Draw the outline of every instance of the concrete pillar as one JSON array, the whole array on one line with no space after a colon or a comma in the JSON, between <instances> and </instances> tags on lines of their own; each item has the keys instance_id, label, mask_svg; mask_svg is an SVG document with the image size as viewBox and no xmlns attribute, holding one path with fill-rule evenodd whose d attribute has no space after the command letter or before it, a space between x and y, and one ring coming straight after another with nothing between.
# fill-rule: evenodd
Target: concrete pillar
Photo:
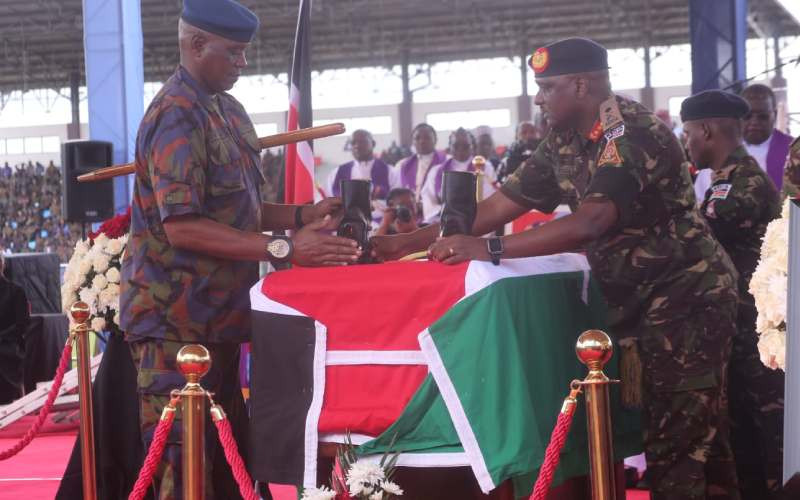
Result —
<instances>
[{"instance_id":1,"label":"concrete pillar","mask_svg":"<svg viewBox=\"0 0 800 500\"><path fill-rule=\"evenodd\" d=\"M114 145L114 164L130 162L134 160L136 135L143 113L143 50L140 2L129 0L83 0L83 15L86 76L89 110L89 139L109 141ZM131 201L133 176L114 179L115 211L124 211ZM175 39L175 50L177 51L177 29Z\"/></svg>"},{"instance_id":2,"label":"concrete pillar","mask_svg":"<svg viewBox=\"0 0 800 500\"><path fill-rule=\"evenodd\" d=\"M527 59L529 56L525 42L522 46L520 65L521 87L521 93L517 101L517 123L524 121L530 121L532 118L532 113L533 101L528 92L528 74L529 68L527 63Z\"/></svg>"},{"instance_id":3,"label":"concrete pillar","mask_svg":"<svg viewBox=\"0 0 800 500\"><path fill-rule=\"evenodd\" d=\"M80 125L80 96L79 92L80 84L80 75L77 71L70 73L70 97L72 117L71 123L68 126L68 139L72 140L81 138Z\"/></svg>"},{"instance_id":4,"label":"concrete pillar","mask_svg":"<svg viewBox=\"0 0 800 500\"><path fill-rule=\"evenodd\" d=\"M654 90L652 86L651 69L652 60L651 59L651 48L648 46L644 46L644 70L645 84L641 94L641 103L649 109L655 111L655 103Z\"/></svg>"},{"instance_id":5,"label":"concrete pillar","mask_svg":"<svg viewBox=\"0 0 800 500\"><path fill-rule=\"evenodd\" d=\"M413 118L413 94L410 89L409 58L408 52L403 52L403 58L401 64L402 96L402 100L398 107L398 122L399 130L397 135L402 146L407 147L411 147L412 142Z\"/></svg>"}]
</instances>

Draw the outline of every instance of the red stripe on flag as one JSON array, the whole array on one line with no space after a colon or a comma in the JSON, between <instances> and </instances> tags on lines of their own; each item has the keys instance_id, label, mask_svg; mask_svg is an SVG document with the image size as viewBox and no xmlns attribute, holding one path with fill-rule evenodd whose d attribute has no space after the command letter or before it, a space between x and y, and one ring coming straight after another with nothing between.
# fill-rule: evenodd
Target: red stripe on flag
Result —
<instances>
[{"instance_id":1,"label":"red stripe on flag","mask_svg":"<svg viewBox=\"0 0 800 500\"><path fill-rule=\"evenodd\" d=\"M386 430L399 416L429 371L426 366L358 365L360 366L326 366L326 383L322 412L317 426L320 433L340 433L347 430L351 432L375 436Z\"/></svg>"},{"instance_id":2,"label":"red stripe on flag","mask_svg":"<svg viewBox=\"0 0 800 500\"><path fill-rule=\"evenodd\" d=\"M327 350L419 350L417 336L465 295L464 280L468 263L452 266L431 262L394 262L384 264L310 269L298 268L272 273L263 281L262 292L272 300L293 308L325 325L327 329Z\"/></svg>"}]
</instances>

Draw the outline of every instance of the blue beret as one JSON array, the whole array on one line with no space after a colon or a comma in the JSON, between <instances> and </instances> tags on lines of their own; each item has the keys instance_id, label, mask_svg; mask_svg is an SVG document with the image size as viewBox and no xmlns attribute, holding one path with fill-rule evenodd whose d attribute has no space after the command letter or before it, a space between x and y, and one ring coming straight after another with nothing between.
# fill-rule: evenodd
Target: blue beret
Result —
<instances>
[{"instance_id":1,"label":"blue beret","mask_svg":"<svg viewBox=\"0 0 800 500\"><path fill-rule=\"evenodd\" d=\"M703 119L718 118L729 118L738 119L743 117L750 112L750 106L744 99L735 94L719 90L710 90L699 93L688 98L682 102L680 115L683 122Z\"/></svg>"},{"instance_id":2,"label":"blue beret","mask_svg":"<svg viewBox=\"0 0 800 500\"><path fill-rule=\"evenodd\" d=\"M536 77L545 77L605 70L609 68L607 50L602 46L590 39L574 37L558 41L536 50L528 60L528 64L533 70Z\"/></svg>"},{"instance_id":3,"label":"blue beret","mask_svg":"<svg viewBox=\"0 0 800 500\"><path fill-rule=\"evenodd\" d=\"M233 41L247 43L251 41L259 26L259 19L255 13L234 0L184 0L181 19L195 27Z\"/></svg>"}]
</instances>

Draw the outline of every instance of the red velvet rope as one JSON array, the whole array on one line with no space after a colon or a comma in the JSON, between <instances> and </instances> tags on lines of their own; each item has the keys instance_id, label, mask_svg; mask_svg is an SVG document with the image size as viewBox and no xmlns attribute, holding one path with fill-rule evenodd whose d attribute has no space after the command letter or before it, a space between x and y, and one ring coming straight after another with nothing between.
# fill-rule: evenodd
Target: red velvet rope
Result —
<instances>
[{"instance_id":1,"label":"red velvet rope","mask_svg":"<svg viewBox=\"0 0 800 500\"><path fill-rule=\"evenodd\" d=\"M8 459L16 455L29 444L35 438L48 416L61 387L63 378L70 361L72 350L72 338L69 337L64 347L58 367L45 403L38 415L34 423L20 440L14 446L0 452L0 461Z\"/></svg>"},{"instance_id":2,"label":"red velvet rope","mask_svg":"<svg viewBox=\"0 0 800 500\"><path fill-rule=\"evenodd\" d=\"M219 416L214 414L214 410L212 410L212 414L226 458L230 466L234 476L239 486L240 492L244 500L260 500L254 489L254 484L249 474L239 453L237 445L233 436L229 420L220 412Z\"/></svg>"},{"instance_id":3,"label":"red velvet rope","mask_svg":"<svg viewBox=\"0 0 800 500\"><path fill-rule=\"evenodd\" d=\"M159 464L174 420L177 398L173 398L168 405L159 421L155 430L153 440L150 445L147 456L144 462L138 478L127 500L141 500L146 494L152 482L153 476Z\"/></svg>"},{"instance_id":4,"label":"red velvet rope","mask_svg":"<svg viewBox=\"0 0 800 500\"><path fill-rule=\"evenodd\" d=\"M573 395L568 400L572 399L571 404L565 401L565 408L559 413L555 427L552 433L551 438L545 453L545 457L536 482L532 498L534 500L544 500L548 494L552 482L554 473L560 460L560 453L564 445L571 425L575 405Z\"/></svg>"}]
</instances>

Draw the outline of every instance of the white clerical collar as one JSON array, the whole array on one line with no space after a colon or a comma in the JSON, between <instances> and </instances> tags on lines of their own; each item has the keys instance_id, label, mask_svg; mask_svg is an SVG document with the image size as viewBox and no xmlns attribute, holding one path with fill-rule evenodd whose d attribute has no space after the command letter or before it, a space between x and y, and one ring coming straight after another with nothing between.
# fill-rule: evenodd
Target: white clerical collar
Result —
<instances>
[{"instance_id":1,"label":"white clerical collar","mask_svg":"<svg viewBox=\"0 0 800 500\"><path fill-rule=\"evenodd\" d=\"M420 159L427 160L432 158L433 157L433 153L425 154L417 153L418 158Z\"/></svg>"},{"instance_id":2,"label":"white clerical collar","mask_svg":"<svg viewBox=\"0 0 800 500\"><path fill-rule=\"evenodd\" d=\"M457 160L454 158L452 158L453 166L456 167L463 167L466 169L469 167L472 162L472 157L471 157L467 159L468 160L462 162Z\"/></svg>"}]
</instances>

